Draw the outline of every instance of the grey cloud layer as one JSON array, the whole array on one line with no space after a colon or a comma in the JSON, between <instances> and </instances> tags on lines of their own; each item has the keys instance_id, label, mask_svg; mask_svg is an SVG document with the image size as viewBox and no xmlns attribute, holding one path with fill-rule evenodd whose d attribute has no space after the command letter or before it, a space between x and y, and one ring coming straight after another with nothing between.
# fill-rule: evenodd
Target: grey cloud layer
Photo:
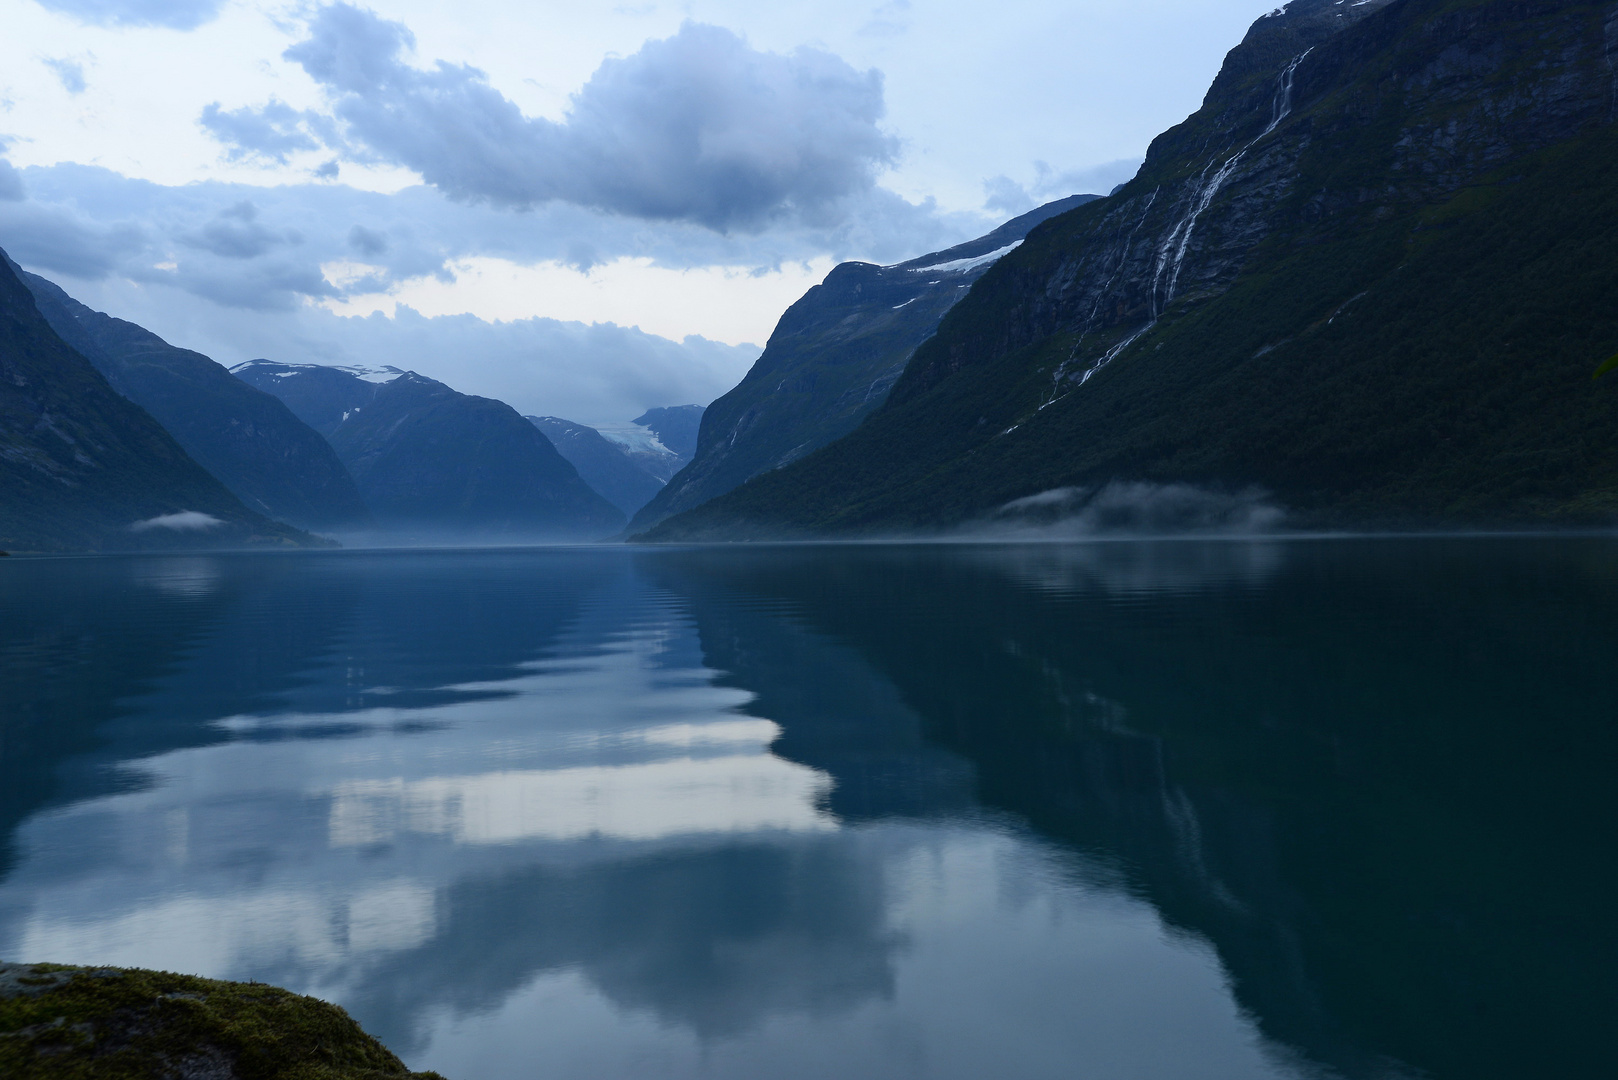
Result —
<instances>
[{"instance_id":1,"label":"grey cloud layer","mask_svg":"<svg viewBox=\"0 0 1618 1080\"><path fill-rule=\"evenodd\" d=\"M192 29L214 18L223 4L223 0L36 0L43 8L66 14L82 22L97 25L162 26L182 30Z\"/></svg>"},{"instance_id":2,"label":"grey cloud layer","mask_svg":"<svg viewBox=\"0 0 1618 1080\"><path fill-rule=\"evenodd\" d=\"M329 98L331 114L298 113L281 103L230 110L210 105L201 122L238 157L255 155L284 162L288 153L324 145L352 159L406 166L453 198L519 208L561 202L643 219L694 222L716 230L757 229L786 215L826 224L836 221L849 200L875 190L877 173L896 159L897 141L878 127L884 111L881 73L857 71L834 55L806 47L785 55L757 51L724 28L688 23L672 38L650 42L630 57L606 60L574 98L565 123L528 118L475 68L441 62L423 71L404 62L415 41L408 28L345 3L323 7L310 22L309 37L284 53L322 86Z\"/></svg>"},{"instance_id":3,"label":"grey cloud layer","mask_svg":"<svg viewBox=\"0 0 1618 1080\"><path fill-rule=\"evenodd\" d=\"M404 306L394 316L342 317L312 306L286 310L247 310L197 303L191 295L163 285L138 287L119 277L95 282L62 281L68 291L89 305L143 325L176 344L202 352L228 365L260 357L295 363L394 365L436 378L460 390L504 400L526 414L559 415L588 424L622 423L655 406L708 402L734 385L758 356L758 348L727 345L694 336L676 342L632 328L535 318L492 323L469 315L426 317Z\"/></svg>"},{"instance_id":4,"label":"grey cloud layer","mask_svg":"<svg viewBox=\"0 0 1618 1080\"><path fill-rule=\"evenodd\" d=\"M554 260L585 268L620 257L644 257L671 268L720 265L766 268L826 255L896 261L985 232L986 220L974 215L944 215L879 188L842 200L834 226L784 221L766 232L721 234L692 221L651 223L558 202L518 215L483 204L456 203L424 185L385 195L326 183L265 187L215 182L168 186L127 178L102 168L69 164L15 170L0 157L0 242L23 264L88 281L114 275L151 285L168 285L226 306L285 311L312 299L340 298L382 291L402 281L432 275L449 280L455 260L485 255L524 264ZM324 277L322 266L340 262L368 266L336 283Z\"/></svg>"}]
</instances>

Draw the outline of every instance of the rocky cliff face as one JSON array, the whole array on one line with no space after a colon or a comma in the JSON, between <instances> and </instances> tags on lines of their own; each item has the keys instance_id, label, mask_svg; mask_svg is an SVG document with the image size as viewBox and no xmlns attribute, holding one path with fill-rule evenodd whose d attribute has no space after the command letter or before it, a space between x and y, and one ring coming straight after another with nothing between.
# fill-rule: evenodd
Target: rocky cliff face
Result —
<instances>
[{"instance_id":1,"label":"rocky cliff face","mask_svg":"<svg viewBox=\"0 0 1618 1080\"><path fill-rule=\"evenodd\" d=\"M326 437L354 479L377 520L390 531L418 541L517 541L594 538L621 529L625 516L589 487L540 430L503 402L460 393L432 379L394 369L375 371L281 364L259 359L232 369L239 378L281 398L299 416Z\"/></svg>"},{"instance_id":2,"label":"rocky cliff face","mask_svg":"<svg viewBox=\"0 0 1618 1080\"><path fill-rule=\"evenodd\" d=\"M940 320L988 269L1040 222L1098 198L1078 194L1038 208L973 241L891 267L855 262L840 265L782 316L762 356L740 384L708 407L688 465L633 519L632 530L645 530L670 515L699 506L761 473L789 464L848 433L884 402L918 346L936 330Z\"/></svg>"},{"instance_id":3,"label":"rocky cliff face","mask_svg":"<svg viewBox=\"0 0 1618 1080\"><path fill-rule=\"evenodd\" d=\"M232 377L227 369L204 355L173 346L141 327L87 308L45 278L25 273L21 277L54 330L97 368L116 390L152 414L187 452L248 506L268 516L310 529L360 528L372 523L354 482L323 438L295 416L281 401Z\"/></svg>"},{"instance_id":4,"label":"rocky cliff face","mask_svg":"<svg viewBox=\"0 0 1618 1080\"><path fill-rule=\"evenodd\" d=\"M1618 10L1613 3L1299 0L1258 21L1230 56L1199 112L1155 141L1139 177L1111 197L1045 224L981 280L916 356L879 414L847 440L703 509L656 535L755 535L938 527L989 514L1010 500L1056 489L1088 490L1118 480L1268 488L1303 522L1458 525L1600 520L1618 510L1614 396L1591 393L1589 370L1618 343L1610 305L1618 209L1601 179L1613 166Z\"/></svg>"},{"instance_id":5,"label":"rocky cliff face","mask_svg":"<svg viewBox=\"0 0 1618 1080\"><path fill-rule=\"evenodd\" d=\"M0 252L0 547L14 551L100 551L157 548L300 544L312 542L307 535L252 512L187 455L185 451L148 413L116 392L85 358L68 346L48 325L9 260Z\"/></svg>"}]
</instances>

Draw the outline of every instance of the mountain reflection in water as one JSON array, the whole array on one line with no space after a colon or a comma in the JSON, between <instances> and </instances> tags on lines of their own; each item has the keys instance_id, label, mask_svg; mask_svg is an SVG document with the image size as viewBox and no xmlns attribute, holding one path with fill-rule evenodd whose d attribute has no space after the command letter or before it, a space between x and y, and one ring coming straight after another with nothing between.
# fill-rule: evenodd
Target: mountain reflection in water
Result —
<instances>
[{"instance_id":1,"label":"mountain reflection in water","mask_svg":"<svg viewBox=\"0 0 1618 1080\"><path fill-rule=\"evenodd\" d=\"M5 959L132 964L275 982L336 1000L415 1065L464 1080L510 1076L921 1077L1509 1077L1608 1073L1618 994L1618 946L1612 926L1618 750L1618 543L1598 538L318 554L13 561L0 568L0 948Z\"/></svg>"}]
</instances>

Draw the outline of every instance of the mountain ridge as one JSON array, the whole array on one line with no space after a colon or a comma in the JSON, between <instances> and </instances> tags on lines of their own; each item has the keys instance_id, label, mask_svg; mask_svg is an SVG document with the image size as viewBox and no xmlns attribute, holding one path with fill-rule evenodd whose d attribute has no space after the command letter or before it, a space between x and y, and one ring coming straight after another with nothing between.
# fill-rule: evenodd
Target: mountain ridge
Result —
<instances>
[{"instance_id":1,"label":"mountain ridge","mask_svg":"<svg viewBox=\"0 0 1618 1080\"><path fill-rule=\"evenodd\" d=\"M251 511L197 463L151 415L115 391L91 363L55 334L8 258L0 256L0 548L10 551L71 552L247 546L300 546L318 543L313 537Z\"/></svg>"},{"instance_id":2,"label":"mountain ridge","mask_svg":"<svg viewBox=\"0 0 1618 1080\"><path fill-rule=\"evenodd\" d=\"M200 353L176 347L141 326L90 309L43 276L21 273L42 315L64 340L89 360L117 391L151 413L190 455L242 501L267 516L313 529L354 528L374 524L354 482L325 439L297 418L279 399L234 378L226 368Z\"/></svg>"},{"instance_id":3,"label":"mountain ridge","mask_svg":"<svg viewBox=\"0 0 1618 1080\"><path fill-rule=\"evenodd\" d=\"M520 541L551 539L588 539L611 534L622 527L625 516L590 487L540 430L504 402L461 393L436 380L395 368L380 370L285 364L259 359L233 367L232 375L277 397L327 439L352 476L380 525L397 533L431 539Z\"/></svg>"},{"instance_id":4,"label":"mountain ridge","mask_svg":"<svg viewBox=\"0 0 1618 1080\"><path fill-rule=\"evenodd\" d=\"M840 264L782 315L762 355L739 385L707 407L690 461L634 518L629 531L643 531L668 516L696 507L761 473L786 465L851 431L884 400L915 351L967 288L1040 222L1099 197L1075 194L1015 217L982 237L890 266L858 262Z\"/></svg>"},{"instance_id":5,"label":"mountain ridge","mask_svg":"<svg viewBox=\"0 0 1618 1080\"><path fill-rule=\"evenodd\" d=\"M1618 205L1598 179L1614 168L1618 4L1489 0L1385 0L1343 17L1323 0L1300 0L1258 21L1228 59L1199 112L1155 140L1139 175L1115 195L1044 223L985 275L919 350L882 408L847 438L650 531L647 540L748 539L943 531L996 518L1011 501L1066 491L1078 502L1116 481L1270 492L1302 527L1436 528L1600 524L1618 515L1617 401L1592 391L1589 372L1618 345L1618 325L1602 298L1618 285Z\"/></svg>"}]
</instances>

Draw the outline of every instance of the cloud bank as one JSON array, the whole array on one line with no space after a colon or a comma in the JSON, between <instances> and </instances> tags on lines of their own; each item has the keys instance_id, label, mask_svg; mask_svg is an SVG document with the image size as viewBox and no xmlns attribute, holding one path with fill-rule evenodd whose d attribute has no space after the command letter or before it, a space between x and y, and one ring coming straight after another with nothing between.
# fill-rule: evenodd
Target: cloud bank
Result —
<instances>
[{"instance_id":1,"label":"cloud bank","mask_svg":"<svg viewBox=\"0 0 1618 1080\"><path fill-rule=\"evenodd\" d=\"M238 159L256 157L284 163L291 152L323 146L350 160L403 166L454 199L520 209L558 202L646 220L693 222L717 231L756 230L787 216L826 223L846 215L846 201L873 192L878 174L897 160L898 141L878 127L884 112L882 75L874 70L860 72L830 53L804 46L789 54L759 52L725 28L688 22L672 38L650 41L632 56L606 60L574 97L564 122L527 117L474 67L439 62L425 70L405 63L416 42L408 27L342 2L321 8L309 23L309 37L284 53L321 86L330 112L299 112L278 101L228 111L216 103L205 109L200 123Z\"/></svg>"},{"instance_id":2,"label":"cloud bank","mask_svg":"<svg viewBox=\"0 0 1618 1080\"><path fill-rule=\"evenodd\" d=\"M223 0L36 0L42 7L71 17L86 24L109 26L155 26L181 30L193 29L213 19L223 4Z\"/></svg>"}]
</instances>

